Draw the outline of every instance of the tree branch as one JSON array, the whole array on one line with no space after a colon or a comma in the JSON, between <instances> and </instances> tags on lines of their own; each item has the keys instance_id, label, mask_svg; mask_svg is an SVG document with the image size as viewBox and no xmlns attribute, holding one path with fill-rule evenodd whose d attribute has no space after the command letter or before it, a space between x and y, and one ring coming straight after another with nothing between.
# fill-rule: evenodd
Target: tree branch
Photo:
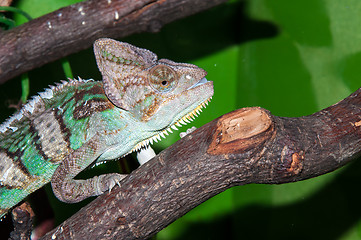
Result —
<instances>
[{"instance_id":1,"label":"tree branch","mask_svg":"<svg viewBox=\"0 0 361 240\"><path fill-rule=\"evenodd\" d=\"M117 187L109 194L102 195L51 232L42 239L50 239L53 235L58 239L96 239L100 237L112 239L145 239L153 235L182 215L209 198L233 186L251 183L264 183L268 184L292 182L302 180L321 175L339 168L360 154L361 146L361 88L347 98L334 105L312 115L298 118L289 118L273 116L266 110L257 107L240 109L224 115L207 124L163 151L153 159L133 172L121 182L121 187Z\"/></svg>"},{"instance_id":2,"label":"tree branch","mask_svg":"<svg viewBox=\"0 0 361 240\"><path fill-rule=\"evenodd\" d=\"M90 1L81 2L58 10L31 21L8 31L0 33L0 84L20 74L48 63L68 55L90 47L97 38L104 37L121 38L134 33L145 32L157 32L166 24L173 21L204 10L226 1L227 0L181 0L133 0L129 1L125 0L88 0Z\"/></svg>"}]
</instances>

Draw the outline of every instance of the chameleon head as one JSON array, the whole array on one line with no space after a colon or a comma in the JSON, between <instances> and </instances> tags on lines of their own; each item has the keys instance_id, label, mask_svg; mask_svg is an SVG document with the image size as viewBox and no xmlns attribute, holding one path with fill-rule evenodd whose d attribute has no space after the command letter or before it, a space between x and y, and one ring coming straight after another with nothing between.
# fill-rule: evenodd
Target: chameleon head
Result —
<instances>
[{"instance_id":1,"label":"chameleon head","mask_svg":"<svg viewBox=\"0 0 361 240\"><path fill-rule=\"evenodd\" d=\"M98 66L102 74L105 93L111 102L116 106L131 113L136 120L145 123L146 131L153 132L158 132L166 130L174 124L181 122L190 116L190 117L209 101L213 94L213 83L205 79L206 71L192 64L178 63L165 59L158 60L156 55L148 50L139 48L129 44L109 39L104 38L97 40L94 44L94 50Z\"/></svg>"}]
</instances>

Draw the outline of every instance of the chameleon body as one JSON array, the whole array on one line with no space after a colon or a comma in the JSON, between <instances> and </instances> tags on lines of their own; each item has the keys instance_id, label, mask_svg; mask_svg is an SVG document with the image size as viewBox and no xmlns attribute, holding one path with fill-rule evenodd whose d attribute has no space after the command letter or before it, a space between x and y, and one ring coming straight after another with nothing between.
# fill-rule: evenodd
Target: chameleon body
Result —
<instances>
[{"instance_id":1,"label":"chameleon body","mask_svg":"<svg viewBox=\"0 0 361 240\"><path fill-rule=\"evenodd\" d=\"M78 79L66 81L51 87L33 98L21 109L0 126L0 218L14 206L31 193L50 182L57 198L65 202L77 202L89 197L99 195L109 190L125 177L119 173L106 174L83 180L74 180L75 176L88 166L121 157L133 151L139 150L158 140L169 132L194 117L213 95L213 83L205 80L206 71L192 64L177 63L166 59L157 59L155 53L121 42L106 38L97 40L94 44L94 51L98 66L104 79L100 81Z\"/></svg>"}]
</instances>

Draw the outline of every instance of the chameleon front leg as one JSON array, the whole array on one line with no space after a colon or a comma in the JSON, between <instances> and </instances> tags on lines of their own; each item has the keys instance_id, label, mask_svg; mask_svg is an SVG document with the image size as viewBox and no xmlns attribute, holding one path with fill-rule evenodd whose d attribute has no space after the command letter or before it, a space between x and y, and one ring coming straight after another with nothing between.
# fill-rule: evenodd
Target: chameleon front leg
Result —
<instances>
[{"instance_id":1,"label":"chameleon front leg","mask_svg":"<svg viewBox=\"0 0 361 240\"><path fill-rule=\"evenodd\" d=\"M191 133L197 129L195 126L191 126L193 127L187 129L186 132L180 132L180 138L182 138Z\"/></svg>"},{"instance_id":2,"label":"chameleon front leg","mask_svg":"<svg viewBox=\"0 0 361 240\"><path fill-rule=\"evenodd\" d=\"M150 145L149 145L144 148L143 148L138 151L137 152L137 159L140 165L142 165L147 162L151 159L156 156L156 155L153 149ZM182 138L196 130L197 128L193 126L193 127L187 129L186 132L182 132L180 133L180 137Z\"/></svg>"},{"instance_id":3,"label":"chameleon front leg","mask_svg":"<svg viewBox=\"0 0 361 240\"><path fill-rule=\"evenodd\" d=\"M153 149L150 145L146 146L147 147L140 149L142 150L137 151L137 159L140 165L142 165L147 162L151 159L156 156L156 155ZM182 132L180 133L180 137L182 138L196 130L197 128L193 126L193 127L187 129L186 132Z\"/></svg>"},{"instance_id":4,"label":"chameleon front leg","mask_svg":"<svg viewBox=\"0 0 361 240\"><path fill-rule=\"evenodd\" d=\"M104 150L101 142L97 136L86 143L81 147L70 154L65 158L57 168L52 176L51 183L53 191L56 197L63 202L72 203L78 202L89 197L100 195L105 192L110 190L123 179L127 175L118 173L106 174L83 180L75 180L74 177L93 162Z\"/></svg>"}]
</instances>

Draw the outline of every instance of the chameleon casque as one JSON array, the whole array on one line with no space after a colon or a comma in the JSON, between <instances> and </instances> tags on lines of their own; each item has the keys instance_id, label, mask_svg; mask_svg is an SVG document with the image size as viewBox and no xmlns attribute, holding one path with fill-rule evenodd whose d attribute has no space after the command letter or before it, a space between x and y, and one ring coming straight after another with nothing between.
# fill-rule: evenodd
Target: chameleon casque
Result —
<instances>
[{"instance_id":1,"label":"chameleon casque","mask_svg":"<svg viewBox=\"0 0 361 240\"><path fill-rule=\"evenodd\" d=\"M106 174L83 180L75 180L74 177L84 169L93 164L99 164L109 160L115 159L146 147L154 141L158 140L169 132L194 117L210 100L213 94L213 83L204 78L207 73L202 69L192 64L178 63L165 59L157 59L156 55L149 50L138 48L132 45L103 37L94 43L94 51L97 63L102 75L103 81L85 80L81 79L64 81L49 88L33 98L20 110L0 125L0 217L4 216L10 209L30 194L49 182L57 198L65 202L78 202L91 196L95 196L111 190L114 185L118 183L126 176L118 173Z\"/></svg>"}]
</instances>

